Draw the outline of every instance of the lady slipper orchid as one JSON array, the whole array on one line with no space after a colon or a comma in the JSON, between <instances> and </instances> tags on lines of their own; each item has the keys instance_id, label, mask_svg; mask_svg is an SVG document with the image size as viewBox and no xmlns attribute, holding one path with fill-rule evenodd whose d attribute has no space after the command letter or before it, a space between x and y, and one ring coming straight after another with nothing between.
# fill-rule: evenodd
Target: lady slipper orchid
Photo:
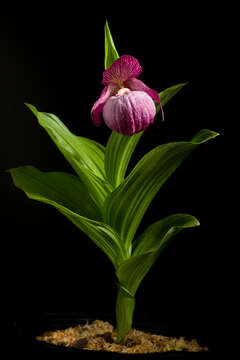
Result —
<instances>
[{"instance_id":1,"label":"lady slipper orchid","mask_svg":"<svg viewBox=\"0 0 240 360\"><path fill-rule=\"evenodd\" d=\"M108 69L104 71L102 83L105 86L99 98L94 104L91 111L92 118L96 126L100 126L101 122L101 112L106 125L112 130L125 135L134 135L134 134L144 130L152 123L153 123L156 112L156 108L153 99L159 104L162 111L162 121L164 117L163 111L158 93L154 90L150 88L137 78L142 72L142 68L136 58L128 55L123 55L114 62Z\"/></svg>"},{"instance_id":2,"label":"lady slipper orchid","mask_svg":"<svg viewBox=\"0 0 240 360\"><path fill-rule=\"evenodd\" d=\"M176 141L159 145L145 154L132 169L127 169L134 150L141 136L123 136L118 134L132 135L146 129L153 121L156 113L155 100L162 109L158 93L148 87L136 77L143 71L137 59L126 55L119 57L106 21L105 27L105 66L109 68L104 72L102 82L105 86L99 98L94 104L91 112L95 124L99 127L101 113L106 124L113 130L105 146L93 140L73 134L59 118L52 114L38 111L32 104L26 104L36 117L39 123L46 131L76 173L55 172L43 172L32 166L21 166L8 170L16 187L24 191L29 198L51 205L67 218L90 238L107 256L113 265L117 284L116 309L116 341L120 346L132 327L136 293L140 284L167 244L181 230L199 225L198 220L191 215L181 213L170 215L151 224L141 233L139 227L148 208L162 186L186 158L201 144L220 135L215 132L205 129L201 130L189 141ZM186 83L182 83L170 87L162 91L161 96L165 105Z\"/></svg>"}]
</instances>

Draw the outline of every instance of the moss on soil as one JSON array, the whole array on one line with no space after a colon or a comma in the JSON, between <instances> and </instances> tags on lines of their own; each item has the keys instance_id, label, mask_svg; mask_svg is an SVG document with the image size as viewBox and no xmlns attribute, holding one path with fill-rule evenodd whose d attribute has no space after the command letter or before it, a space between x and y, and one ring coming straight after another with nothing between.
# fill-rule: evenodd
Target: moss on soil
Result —
<instances>
[{"instance_id":1,"label":"moss on soil","mask_svg":"<svg viewBox=\"0 0 240 360\"><path fill-rule=\"evenodd\" d=\"M125 353L148 353L174 351L185 351L192 352L207 351L209 348L200 346L196 339L187 340L184 337L176 338L153 334L134 329L132 329L121 344L116 344L117 335L116 331L110 323L99 320L95 320L90 325L87 321L85 324L72 327L63 330L47 331L41 335L35 338L39 341L43 341L52 344L75 348L79 349L96 350Z\"/></svg>"}]
</instances>

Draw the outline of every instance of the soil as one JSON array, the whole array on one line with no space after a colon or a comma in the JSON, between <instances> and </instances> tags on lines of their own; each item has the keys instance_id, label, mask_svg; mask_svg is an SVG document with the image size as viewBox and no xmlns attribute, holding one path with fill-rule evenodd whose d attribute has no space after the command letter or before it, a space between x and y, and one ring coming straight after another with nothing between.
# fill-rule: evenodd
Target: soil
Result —
<instances>
[{"instance_id":1,"label":"soil","mask_svg":"<svg viewBox=\"0 0 240 360\"><path fill-rule=\"evenodd\" d=\"M186 351L191 352L208 351L208 347L201 347L198 343L196 339L187 340L184 337L176 338L153 334L134 329L129 332L121 344L116 344L117 332L110 323L99 320L94 320L91 324L87 321L85 324L61 330L49 331L44 332L42 335L36 337L37 341L42 341L53 344L80 349L95 350L100 350L123 353L148 353L174 351Z\"/></svg>"}]
</instances>

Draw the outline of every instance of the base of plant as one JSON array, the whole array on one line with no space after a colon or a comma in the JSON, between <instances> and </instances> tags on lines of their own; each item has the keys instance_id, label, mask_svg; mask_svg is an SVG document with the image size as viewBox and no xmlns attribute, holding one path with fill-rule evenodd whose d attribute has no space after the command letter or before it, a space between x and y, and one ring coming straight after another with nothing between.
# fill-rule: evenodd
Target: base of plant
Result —
<instances>
[{"instance_id":1,"label":"base of plant","mask_svg":"<svg viewBox=\"0 0 240 360\"><path fill-rule=\"evenodd\" d=\"M56 345L88 350L113 352L134 354L139 353L150 353L174 351L182 351L193 352L208 351L208 348L200 346L196 339L187 340L183 337L177 338L159 335L134 329L131 330L120 344L117 343L117 333L113 326L107 321L95 320L90 323L88 321L84 324L80 324L74 327L70 327L63 330L47 331L36 337L37 340Z\"/></svg>"}]
</instances>

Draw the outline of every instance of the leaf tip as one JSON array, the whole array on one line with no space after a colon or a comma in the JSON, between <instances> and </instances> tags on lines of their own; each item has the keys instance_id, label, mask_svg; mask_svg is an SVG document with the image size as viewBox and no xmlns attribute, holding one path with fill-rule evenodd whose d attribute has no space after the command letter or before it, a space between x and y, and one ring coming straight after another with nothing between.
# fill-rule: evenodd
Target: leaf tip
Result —
<instances>
[{"instance_id":1,"label":"leaf tip","mask_svg":"<svg viewBox=\"0 0 240 360\"><path fill-rule=\"evenodd\" d=\"M25 105L31 110L33 114L37 117L38 113L38 112L35 106L32 105L26 102L23 104Z\"/></svg>"},{"instance_id":2,"label":"leaf tip","mask_svg":"<svg viewBox=\"0 0 240 360\"><path fill-rule=\"evenodd\" d=\"M193 227L200 226L200 224L199 220L195 217L191 215L185 215L186 218L185 219L187 220L185 224L181 227L186 228L184 227L188 228Z\"/></svg>"},{"instance_id":3,"label":"leaf tip","mask_svg":"<svg viewBox=\"0 0 240 360\"><path fill-rule=\"evenodd\" d=\"M195 222L193 226L200 226L200 224L199 220L195 218Z\"/></svg>"},{"instance_id":4,"label":"leaf tip","mask_svg":"<svg viewBox=\"0 0 240 360\"><path fill-rule=\"evenodd\" d=\"M183 224L182 228L187 227L192 227L199 226L200 224L199 220L194 216L186 214L178 214L175 216L179 216L179 215L183 217L184 220L185 218L185 224ZM178 228L178 225L177 226ZM180 226L181 228L181 225Z\"/></svg>"},{"instance_id":5,"label":"leaf tip","mask_svg":"<svg viewBox=\"0 0 240 360\"><path fill-rule=\"evenodd\" d=\"M13 173L17 168L8 168L10 169L6 169L3 171L12 175Z\"/></svg>"},{"instance_id":6,"label":"leaf tip","mask_svg":"<svg viewBox=\"0 0 240 360\"><path fill-rule=\"evenodd\" d=\"M187 85L191 83L188 81L178 84L182 86L182 87Z\"/></svg>"},{"instance_id":7,"label":"leaf tip","mask_svg":"<svg viewBox=\"0 0 240 360\"><path fill-rule=\"evenodd\" d=\"M15 178L14 174L15 176L15 171L13 171L17 168L10 168L12 169L7 169L3 171L11 176L10 177L12 180L14 184L15 185L16 185L15 182Z\"/></svg>"},{"instance_id":8,"label":"leaf tip","mask_svg":"<svg viewBox=\"0 0 240 360\"><path fill-rule=\"evenodd\" d=\"M105 39L105 43L107 40L108 35L109 37L110 31L108 21L106 20L104 25Z\"/></svg>"},{"instance_id":9,"label":"leaf tip","mask_svg":"<svg viewBox=\"0 0 240 360\"><path fill-rule=\"evenodd\" d=\"M190 85L191 82L189 81L186 81L179 83L175 86L178 88L178 87L181 88L185 86Z\"/></svg>"},{"instance_id":10,"label":"leaf tip","mask_svg":"<svg viewBox=\"0 0 240 360\"><path fill-rule=\"evenodd\" d=\"M220 134L214 131L206 129L201 129L193 138L191 141L193 143L197 144L201 144L220 135Z\"/></svg>"}]
</instances>

